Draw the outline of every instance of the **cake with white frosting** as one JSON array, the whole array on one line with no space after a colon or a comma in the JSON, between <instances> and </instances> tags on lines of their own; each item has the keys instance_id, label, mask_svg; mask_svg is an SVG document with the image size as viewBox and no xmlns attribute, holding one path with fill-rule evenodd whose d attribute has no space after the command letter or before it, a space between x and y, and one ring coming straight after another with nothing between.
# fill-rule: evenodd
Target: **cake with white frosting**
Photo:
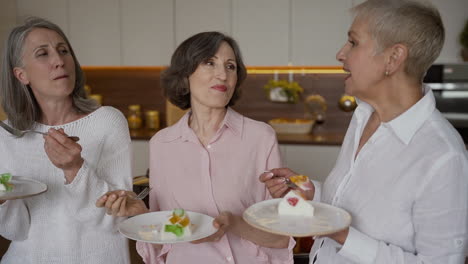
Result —
<instances>
[{"instance_id":1,"label":"cake with white frosting","mask_svg":"<svg viewBox=\"0 0 468 264\"><path fill-rule=\"evenodd\" d=\"M312 205L304 199L298 191L291 190L283 197L278 206L278 214L281 218L281 216L291 216L310 217L314 217L314 209Z\"/></svg>"}]
</instances>

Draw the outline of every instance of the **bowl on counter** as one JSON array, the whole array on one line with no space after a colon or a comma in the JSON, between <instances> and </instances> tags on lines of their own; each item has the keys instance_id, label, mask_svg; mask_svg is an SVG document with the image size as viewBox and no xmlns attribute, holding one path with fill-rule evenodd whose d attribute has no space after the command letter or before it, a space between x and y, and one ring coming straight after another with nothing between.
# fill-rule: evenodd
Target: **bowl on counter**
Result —
<instances>
[{"instance_id":1,"label":"bowl on counter","mask_svg":"<svg viewBox=\"0 0 468 264\"><path fill-rule=\"evenodd\" d=\"M277 118L273 119L268 121L268 122L273 128L276 132L276 133L283 134L307 134L311 132L315 121L310 119L285 118Z\"/></svg>"}]
</instances>

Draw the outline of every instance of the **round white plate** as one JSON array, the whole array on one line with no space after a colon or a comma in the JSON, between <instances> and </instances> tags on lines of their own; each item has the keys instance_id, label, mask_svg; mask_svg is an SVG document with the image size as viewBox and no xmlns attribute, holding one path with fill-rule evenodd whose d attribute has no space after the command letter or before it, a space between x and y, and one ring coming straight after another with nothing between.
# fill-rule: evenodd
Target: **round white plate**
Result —
<instances>
[{"instance_id":1,"label":"round white plate","mask_svg":"<svg viewBox=\"0 0 468 264\"><path fill-rule=\"evenodd\" d=\"M120 233L130 239L145 242L159 244L167 244L192 241L204 238L216 232L218 230L213 227L213 218L207 215L189 211L186 211L191 221L192 227L192 235L184 238L178 238L171 240L164 240L160 239L160 231L162 227L172 213L172 211L160 211L156 212L152 212L139 215L130 218L120 223L119 228ZM158 229L158 234L152 237L154 239L146 239L141 236L139 232L142 231L147 231L150 229Z\"/></svg>"},{"instance_id":2,"label":"round white plate","mask_svg":"<svg viewBox=\"0 0 468 264\"><path fill-rule=\"evenodd\" d=\"M26 177L18 176L12 176L10 183L14 184L13 190L9 191L0 191L0 200L11 200L24 198L36 195L43 193L47 191L47 185L38 181Z\"/></svg>"},{"instance_id":3,"label":"round white plate","mask_svg":"<svg viewBox=\"0 0 468 264\"><path fill-rule=\"evenodd\" d=\"M298 217L294 216L282 217L278 216L278 205L282 198L276 199L267 200L254 204L244 211L243 218L247 223L261 230L272 233L296 237L304 237L330 234L346 229L351 223L351 217L349 213L342 209L323 203L308 201L314 208L314 217Z\"/></svg>"}]
</instances>

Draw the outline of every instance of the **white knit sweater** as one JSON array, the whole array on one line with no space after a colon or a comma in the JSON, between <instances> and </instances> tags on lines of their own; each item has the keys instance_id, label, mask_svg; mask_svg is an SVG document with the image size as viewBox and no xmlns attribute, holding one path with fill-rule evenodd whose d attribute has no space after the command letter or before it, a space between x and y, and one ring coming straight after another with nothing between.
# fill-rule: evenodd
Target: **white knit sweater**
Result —
<instances>
[{"instance_id":1,"label":"white knit sweater","mask_svg":"<svg viewBox=\"0 0 468 264\"><path fill-rule=\"evenodd\" d=\"M0 173L10 172L14 175L28 177L47 184L48 188L47 192L29 198L6 201L0 208L0 235L12 241L7 253L3 257L0 263L43 264L111 264L130 263L127 240L117 231L117 223L124 219L108 216L104 209L95 207L96 199L109 190L122 189L131 190L131 144L126 119L117 109L110 107L101 107L87 116L67 124L53 127L64 129L66 134L79 137L84 164L71 184L65 185L64 172L52 164L45 153L43 136L36 134L27 134L22 138L14 138L5 131L0 128ZM45 132L51 127L39 124L36 129Z\"/></svg>"}]
</instances>

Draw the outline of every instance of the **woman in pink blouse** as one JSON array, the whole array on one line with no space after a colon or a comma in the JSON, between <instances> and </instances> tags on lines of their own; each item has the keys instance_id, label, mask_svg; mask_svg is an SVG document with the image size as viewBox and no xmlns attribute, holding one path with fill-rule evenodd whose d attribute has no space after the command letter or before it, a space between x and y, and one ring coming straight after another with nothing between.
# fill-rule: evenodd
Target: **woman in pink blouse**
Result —
<instances>
[{"instance_id":1,"label":"woman in pink blouse","mask_svg":"<svg viewBox=\"0 0 468 264\"><path fill-rule=\"evenodd\" d=\"M230 108L239 97L240 85L246 77L246 72L237 43L233 39L218 32L204 32L195 35L186 40L177 48L172 57L171 64L162 77L164 92L169 101L182 109L191 109L178 123L157 133L150 141L150 210L142 202L127 198L130 192L116 191L106 194L97 201L98 206L107 208L108 213L117 216L132 216L150 211L169 210L181 208L215 217L213 224L219 231L208 237L191 243L156 245L137 242L137 250L146 263L240 263L244 264L273 263L293 263L292 249L294 242L291 238L270 234L253 228L246 224L241 216L244 210L252 204L271 198L265 186L257 180L257 176L264 171L281 165L279 150L275 134L272 128L266 124L244 117Z\"/></svg>"}]
</instances>

